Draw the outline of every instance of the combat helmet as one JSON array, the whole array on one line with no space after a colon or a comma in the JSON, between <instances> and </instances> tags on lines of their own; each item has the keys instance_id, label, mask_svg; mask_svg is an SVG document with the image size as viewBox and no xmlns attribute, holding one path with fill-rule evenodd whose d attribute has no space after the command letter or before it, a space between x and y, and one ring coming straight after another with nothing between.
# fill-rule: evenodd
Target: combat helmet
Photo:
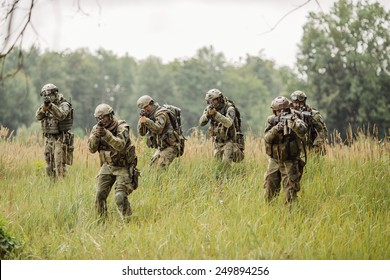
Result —
<instances>
[{"instance_id":1,"label":"combat helmet","mask_svg":"<svg viewBox=\"0 0 390 280\"><path fill-rule=\"evenodd\" d=\"M290 102L286 97L282 96L277 96L271 103L271 108L273 111L284 110L285 110L290 108Z\"/></svg>"},{"instance_id":2,"label":"combat helmet","mask_svg":"<svg viewBox=\"0 0 390 280\"><path fill-rule=\"evenodd\" d=\"M222 92L218 89L210 89L206 94L205 99L208 104L209 102L210 104L211 100L218 98L223 97L223 96Z\"/></svg>"},{"instance_id":3,"label":"combat helmet","mask_svg":"<svg viewBox=\"0 0 390 280\"><path fill-rule=\"evenodd\" d=\"M102 116L109 115L114 115L114 112L111 106L103 103L104 104L99 104L96 108L94 113L94 117L98 119L100 119L104 117Z\"/></svg>"},{"instance_id":4,"label":"combat helmet","mask_svg":"<svg viewBox=\"0 0 390 280\"><path fill-rule=\"evenodd\" d=\"M50 93L55 93L56 95L58 94L58 90L57 86L53 85L55 84L50 83L49 84L45 84L42 88L40 94L42 96L46 96L52 94Z\"/></svg>"},{"instance_id":5,"label":"combat helmet","mask_svg":"<svg viewBox=\"0 0 390 280\"><path fill-rule=\"evenodd\" d=\"M143 109L152 102L154 102L154 100L148 95L144 95L140 97L137 101L137 106L139 109Z\"/></svg>"},{"instance_id":6,"label":"combat helmet","mask_svg":"<svg viewBox=\"0 0 390 280\"><path fill-rule=\"evenodd\" d=\"M298 101L302 102L306 101L307 97L305 93L303 91L298 90L294 91L291 95L292 102L293 101Z\"/></svg>"}]
</instances>

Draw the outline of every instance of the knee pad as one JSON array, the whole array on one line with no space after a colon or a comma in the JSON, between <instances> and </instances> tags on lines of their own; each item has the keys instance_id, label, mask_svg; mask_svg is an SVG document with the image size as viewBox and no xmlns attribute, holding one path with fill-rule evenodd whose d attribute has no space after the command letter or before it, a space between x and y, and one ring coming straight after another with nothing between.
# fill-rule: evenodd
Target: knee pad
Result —
<instances>
[{"instance_id":1,"label":"knee pad","mask_svg":"<svg viewBox=\"0 0 390 280\"><path fill-rule=\"evenodd\" d=\"M125 203L126 198L127 200L127 194L123 191L119 191L115 193L115 200L117 205L119 206L119 205L123 206Z\"/></svg>"}]
</instances>

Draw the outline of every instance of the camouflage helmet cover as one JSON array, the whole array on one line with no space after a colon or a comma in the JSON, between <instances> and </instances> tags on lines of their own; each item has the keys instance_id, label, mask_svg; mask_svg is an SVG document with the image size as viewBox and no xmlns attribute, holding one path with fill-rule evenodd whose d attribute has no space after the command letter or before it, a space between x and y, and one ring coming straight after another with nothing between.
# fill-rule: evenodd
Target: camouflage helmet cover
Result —
<instances>
[{"instance_id":1,"label":"camouflage helmet cover","mask_svg":"<svg viewBox=\"0 0 390 280\"><path fill-rule=\"evenodd\" d=\"M290 108L290 102L286 97L282 96L277 96L271 103L271 109L274 111L276 111Z\"/></svg>"},{"instance_id":2,"label":"camouflage helmet cover","mask_svg":"<svg viewBox=\"0 0 390 280\"><path fill-rule=\"evenodd\" d=\"M96 108L94 114L95 118L101 118L106 115L113 114L114 114L114 112L111 106L107 104L99 104Z\"/></svg>"},{"instance_id":3,"label":"camouflage helmet cover","mask_svg":"<svg viewBox=\"0 0 390 280\"><path fill-rule=\"evenodd\" d=\"M148 95L144 95L140 97L137 101L137 106L139 109L143 109L152 102L154 102L154 100Z\"/></svg>"},{"instance_id":4,"label":"camouflage helmet cover","mask_svg":"<svg viewBox=\"0 0 390 280\"><path fill-rule=\"evenodd\" d=\"M42 88L40 94L42 96L49 95L51 92L58 93L58 87L51 83L48 84L45 84Z\"/></svg>"},{"instance_id":5,"label":"camouflage helmet cover","mask_svg":"<svg viewBox=\"0 0 390 280\"><path fill-rule=\"evenodd\" d=\"M210 89L206 94L205 99L208 103L209 102L212 100L223 96L221 91L218 89Z\"/></svg>"},{"instance_id":6,"label":"camouflage helmet cover","mask_svg":"<svg viewBox=\"0 0 390 280\"><path fill-rule=\"evenodd\" d=\"M299 101L305 101L307 98L306 94L303 91L298 90L294 91L291 95L291 99L294 101L298 100Z\"/></svg>"}]
</instances>

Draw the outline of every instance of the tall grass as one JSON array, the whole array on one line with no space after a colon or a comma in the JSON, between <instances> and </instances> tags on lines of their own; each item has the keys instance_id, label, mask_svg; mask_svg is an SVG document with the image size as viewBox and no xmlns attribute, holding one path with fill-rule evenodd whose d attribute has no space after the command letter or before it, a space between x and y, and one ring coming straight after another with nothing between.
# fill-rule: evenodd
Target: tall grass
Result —
<instances>
[{"instance_id":1,"label":"tall grass","mask_svg":"<svg viewBox=\"0 0 390 280\"><path fill-rule=\"evenodd\" d=\"M129 196L133 211L133 215L129 222L123 222L116 208L112 192L108 199L109 216L105 222L100 222L94 212L95 178L99 168L97 155L88 153L85 139L76 139L73 165L69 166L67 177L63 180L52 181L45 176L45 164L43 160L43 140L37 136L20 141L10 139L3 130L0 142L0 211L7 222L6 227L22 245L22 249L8 257L15 259L271 259L390 259L389 142L381 143L363 134L359 134L357 140L348 146L338 145L329 148L326 157L309 156L299 195L299 202L289 207L285 206L281 195L273 204L266 204L263 198L263 177L267 164L262 138L251 135L247 135L245 160L226 171L212 159L212 143L195 134L188 140L185 154L174 161L167 171L161 174L154 170L148 171L148 164L153 151L147 149L143 141L135 141L142 173L139 188Z\"/></svg>"}]
</instances>

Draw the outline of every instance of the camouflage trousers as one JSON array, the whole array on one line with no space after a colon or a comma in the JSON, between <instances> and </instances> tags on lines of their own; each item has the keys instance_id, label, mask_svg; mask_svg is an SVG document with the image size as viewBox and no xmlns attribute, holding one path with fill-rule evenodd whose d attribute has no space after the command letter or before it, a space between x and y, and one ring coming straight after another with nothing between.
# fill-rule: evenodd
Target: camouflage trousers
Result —
<instances>
[{"instance_id":1,"label":"camouflage trousers","mask_svg":"<svg viewBox=\"0 0 390 280\"><path fill-rule=\"evenodd\" d=\"M229 140L223 143L214 142L214 157L219 160L222 160L222 162L228 164L226 165L230 165L232 163L233 159L233 152L234 150L233 145L233 141L231 140Z\"/></svg>"},{"instance_id":2,"label":"camouflage trousers","mask_svg":"<svg viewBox=\"0 0 390 280\"><path fill-rule=\"evenodd\" d=\"M63 143L63 139L61 137L57 139L51 136L46 137L44 154L46 163L46 172L48 176L53 177L64 177L66 173L66 157L67 145Z\"/></svg>"},{"instance_id":3,"label":"camouflage trousers","mask_svg":"<svg viewBox=\"0 0 390 280\"><path fill-rule=\"evenodd\" d=\"M162 150L158 149L154 154L149 165L149 168L154 167L159 167L166 168L172 163L174 159L178 156L179 150L177 146L170 146Z\"/></svg>"},{"instance_id":4,"label":"camouflage trousers","mask_svg":"<svg viewBox=\"0 0 390 280\"><path fill-rule=\"evenodd\" d=\"M285 202L289 203L297 199L297 194L300 189L300 180L302 176L303 168L303 163L300 159L285 161L279 161L270 157L266 172L264 176L264 187L265 191L264 195L267 202L270 202L274 198L279 195L280 190L282 185L285 192Z\"/></svg>"},{"instance_id":5,"label":"camouflage trousers","mask_svg":"<svg viewBox=\"0 0 390 280\"><path fill-rule=\"evenodd\" d=\"M107 199L112 188L114 185L115 193L115 201L118 208L120 212L123 216L131 216L132 212L128 199L128 195L134 190L131 181L129 174L128 168L122 167L118 167L108 166L107 164L103 164L99 173L96 178L96 194L95 207L99 215L103 216L107 215Z\"/></svg>"}]
</instances>

